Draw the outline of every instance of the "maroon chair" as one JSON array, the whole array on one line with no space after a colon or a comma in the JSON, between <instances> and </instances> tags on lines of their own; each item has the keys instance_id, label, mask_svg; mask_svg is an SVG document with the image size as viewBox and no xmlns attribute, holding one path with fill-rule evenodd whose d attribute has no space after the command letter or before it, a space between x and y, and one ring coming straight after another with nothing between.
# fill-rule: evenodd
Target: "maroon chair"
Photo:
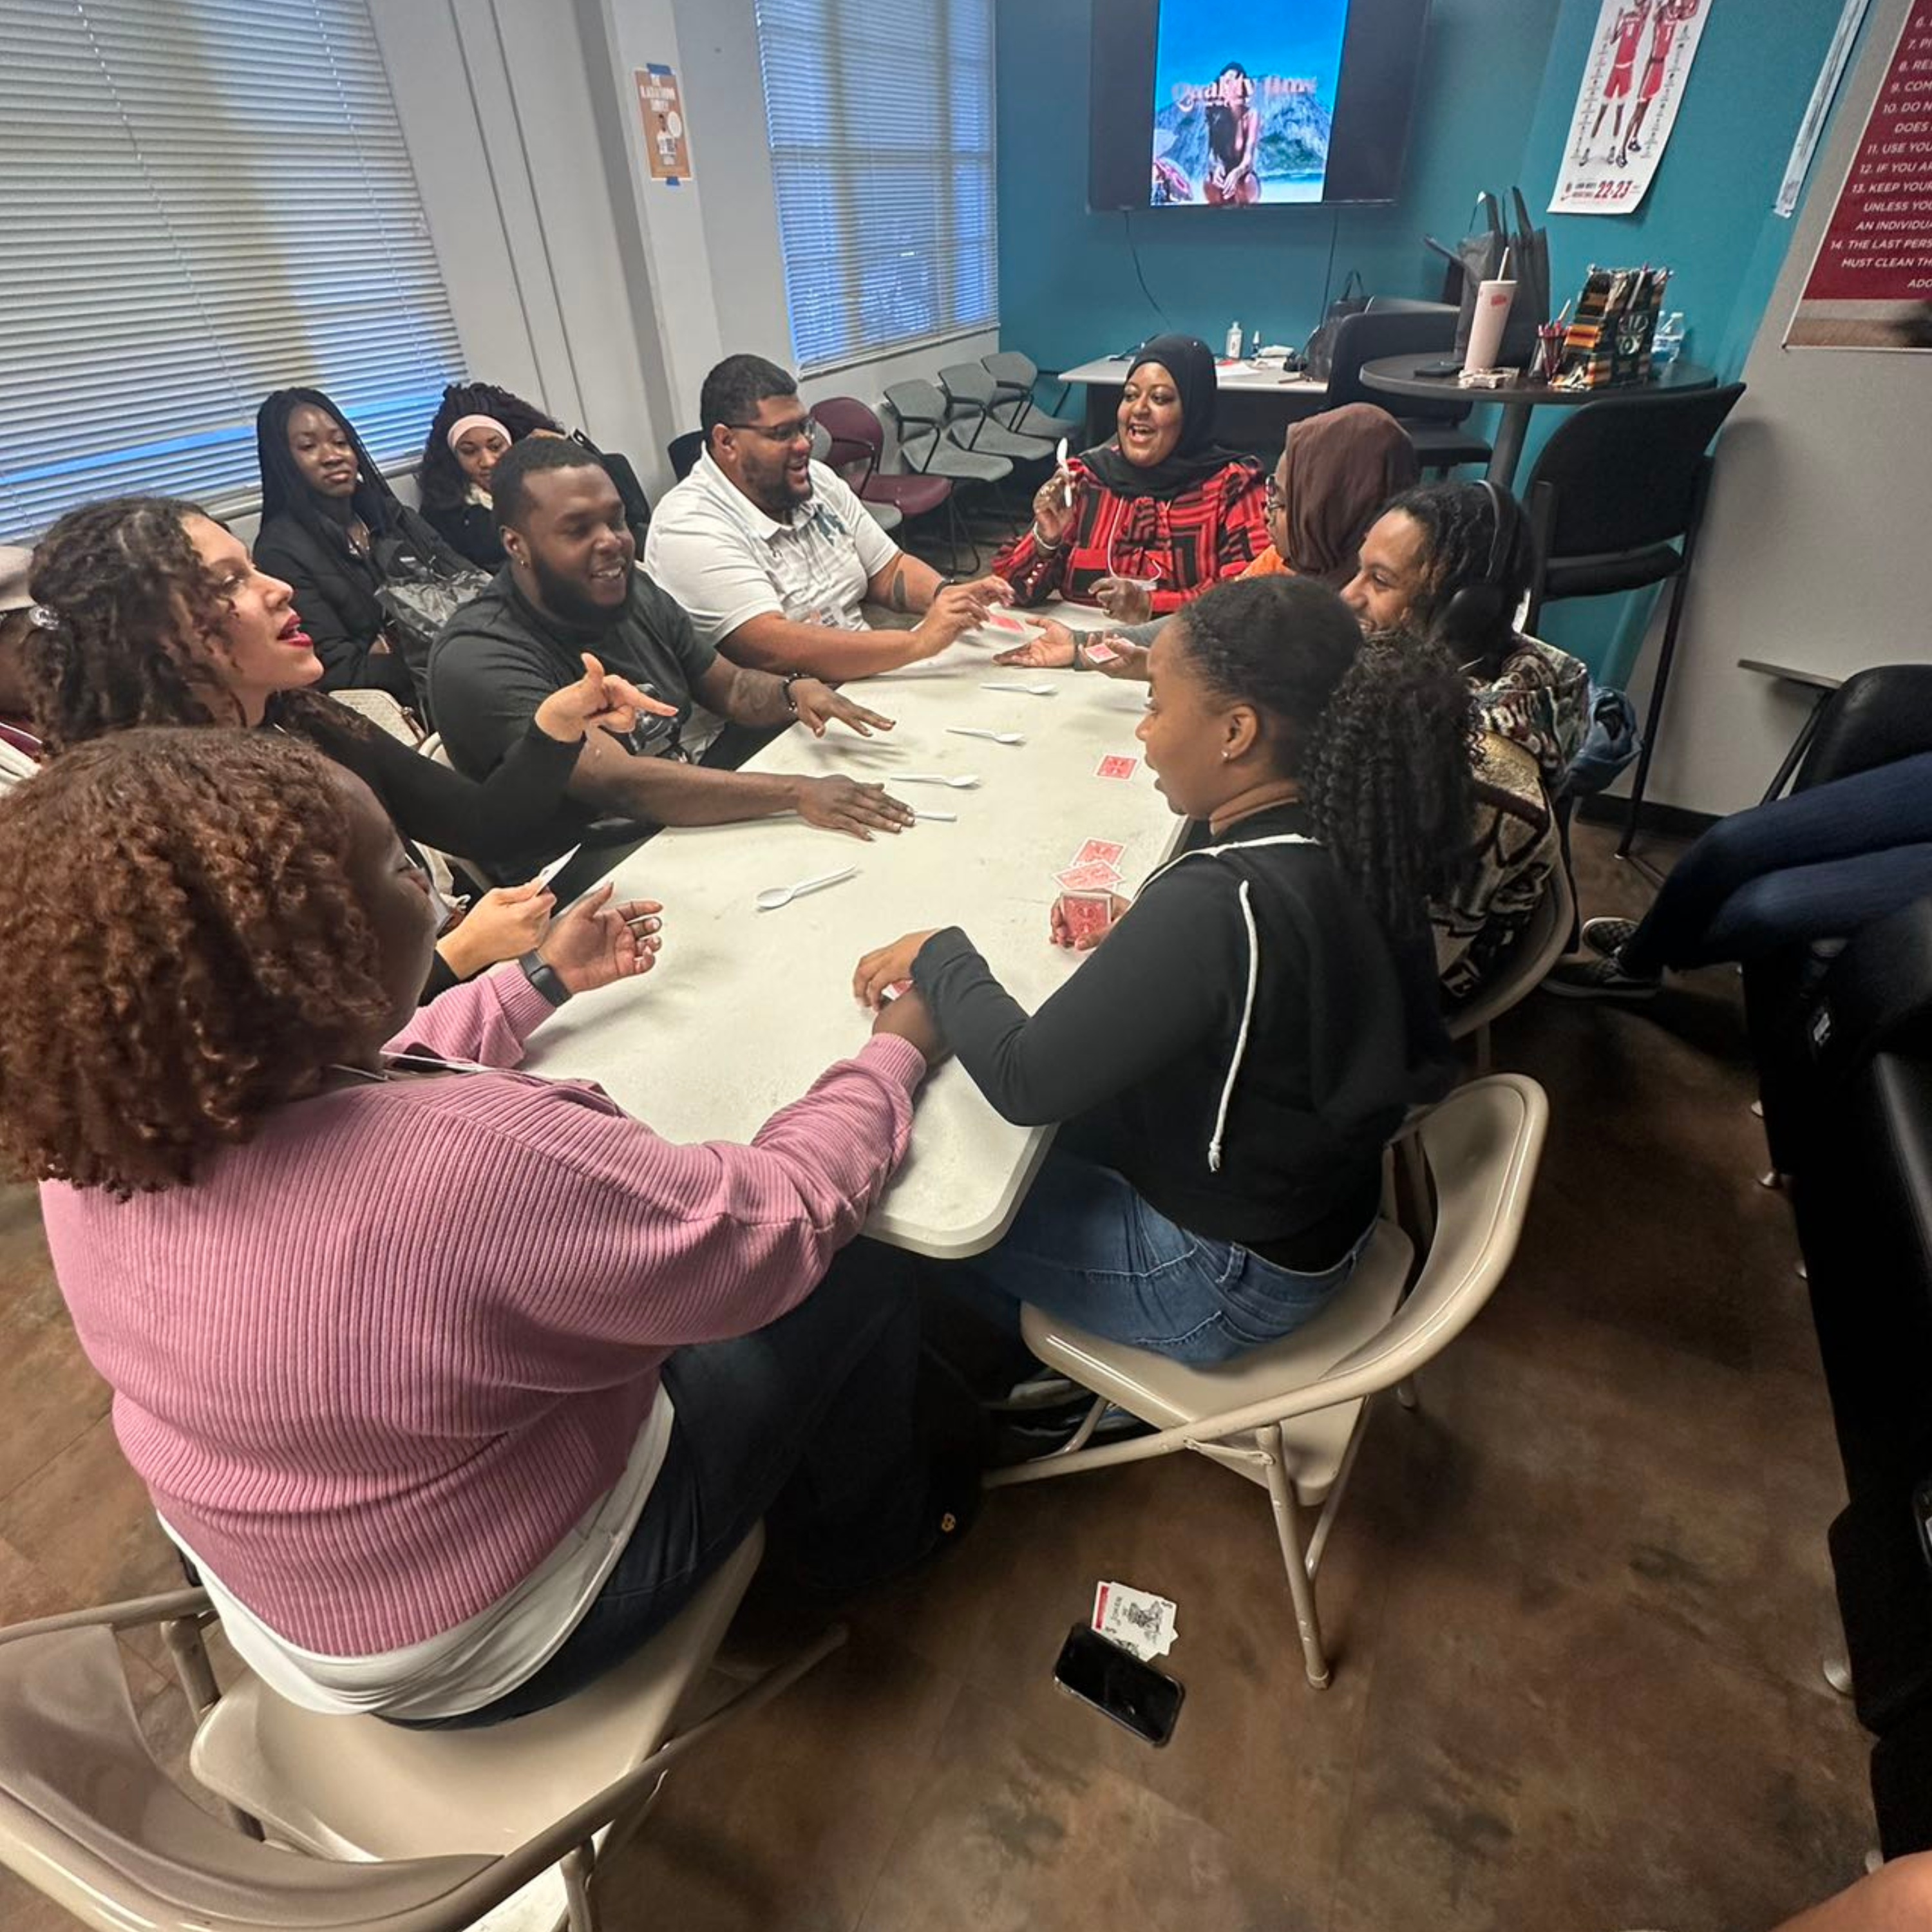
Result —
<instances>
[{"instance_id":1,"label":"maroon chair","mask_svg":"<svg viewBox=\"0 0 1932 1932\"><path fill-rule=\"evenodd\" d=\"M953 486L950 478L916 473L884 474L878 469L884 448L884 434L878 418L871 408L854 398L834 398L814 403L812 414L832 440L832 466L844 475L862 501L894 507L908 520L940 512L950 502ZM849 461L855 468L859 452L862 452L866 464L861 479L854 482L847 466Z\"/></svg>"}]
</instances>

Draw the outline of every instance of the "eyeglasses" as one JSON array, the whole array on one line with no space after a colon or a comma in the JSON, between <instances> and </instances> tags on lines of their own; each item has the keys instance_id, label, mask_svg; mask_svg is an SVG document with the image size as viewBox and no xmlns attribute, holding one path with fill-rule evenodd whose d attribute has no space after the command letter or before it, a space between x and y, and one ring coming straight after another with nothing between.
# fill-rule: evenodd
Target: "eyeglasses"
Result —
<instances>
[{"instance_id":1,"label":"eyeglasses","mask_svg":"<svg viewBox=\"0 0 1932 1932\"><path fill-rule=\"evenodd\" d=\"M746 423L726 423L725 427L753 434L773 444L782 445L812 438L818 428L814 418L808 415L793 422L775 426Z\"/></svg>"},{"instance_id":2,"label":"eyeglasses","mask_svg":"<svg viewBox=\"0 0 1932 1932\"><path fill-rule=\"evenodd\" d=\"M1274 475L1270 474L1264 478L1264 508L1270 512L1280 508L1286 502L1285 494Z\"/></svg>"}]
</instances>

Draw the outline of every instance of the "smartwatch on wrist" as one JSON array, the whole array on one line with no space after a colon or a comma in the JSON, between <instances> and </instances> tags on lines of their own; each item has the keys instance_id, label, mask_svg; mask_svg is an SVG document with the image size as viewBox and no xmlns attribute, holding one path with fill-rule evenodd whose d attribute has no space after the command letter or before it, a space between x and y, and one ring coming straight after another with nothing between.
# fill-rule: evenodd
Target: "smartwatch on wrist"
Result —
<instances>
[{"instance_id":1,"label":"smartwatch on wrist","mask_svg":"<svg viewBox=\"0 0 1932 1932\"><path fill-rule=\"evenodd\" d=\"M519 967L532 987L548 1001L553 1009L560 1007L572 997L570 989L555 969L533 949L519 957Z\"/></svg>"}]
</instances>

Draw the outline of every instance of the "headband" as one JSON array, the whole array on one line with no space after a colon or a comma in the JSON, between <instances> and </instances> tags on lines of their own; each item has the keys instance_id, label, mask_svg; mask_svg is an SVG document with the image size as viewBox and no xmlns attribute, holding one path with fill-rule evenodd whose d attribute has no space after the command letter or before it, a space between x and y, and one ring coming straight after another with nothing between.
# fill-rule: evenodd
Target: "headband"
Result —
<instances>
[{"instance_id":1,"label":"headband","mask_svg":"<svg viewBox=\"0 0 1932 1932\"><path fill-rule=\"evenodd\" d=\"M500 420L486 414L476 413L465 416L459 418L447 432L446 443L453 453L460 438L471 429L481 427L494 429L504 437L506 442L513 442L514 440L508 429Z\"/></svg>"}]
</instances>

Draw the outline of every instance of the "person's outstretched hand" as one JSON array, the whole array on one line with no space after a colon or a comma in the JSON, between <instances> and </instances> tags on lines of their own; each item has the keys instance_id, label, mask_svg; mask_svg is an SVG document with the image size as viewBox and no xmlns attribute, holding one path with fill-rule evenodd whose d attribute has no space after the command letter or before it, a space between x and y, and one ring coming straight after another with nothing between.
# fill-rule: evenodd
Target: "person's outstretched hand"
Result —
<instances>
[{"instance_id":1,"label":"person's outstretched hand","mask_svg":"<svg viewBox=\"0 0 1932 1932\"><path fill-rule=\"evenodd\" d=\"M640 975L652 969L662 944L662 905L647 900L611 904L614 884L607 882L580 898L552 923L547 937L537 949L539 956L555 970L572 994L592 990L619 980Z\"/></svg>"},{"instance_id":2,"label":"person's outstretched hand","mask_svg":"<svg viewBox=\"0 0 1932 1932\"><path fill-rule=\"evenodd\" d=\"M552 692L538 707L534 718L539 729L560 742L574 742L590 728L601 728L621 734L634 728L638 712L674 718L677 707L643 692L623 676L607 673L597 658L586 652L580 656L585 673L580 679Z\"/></svg>"},{"instance_id":3,"label":"person's outstretched hand","mask_svg":"<svg viewBox=\"0 0 1932 1932\"><path fill-rule=\"evenodd\" d=\"M1035 634L1023 644L995 654L993 662L998 665L1031 668L1069 668L1076 662L1076 638L1067 626L1053 620L1028 620L1034 624Z\"/></svg>"}]
</instances>

